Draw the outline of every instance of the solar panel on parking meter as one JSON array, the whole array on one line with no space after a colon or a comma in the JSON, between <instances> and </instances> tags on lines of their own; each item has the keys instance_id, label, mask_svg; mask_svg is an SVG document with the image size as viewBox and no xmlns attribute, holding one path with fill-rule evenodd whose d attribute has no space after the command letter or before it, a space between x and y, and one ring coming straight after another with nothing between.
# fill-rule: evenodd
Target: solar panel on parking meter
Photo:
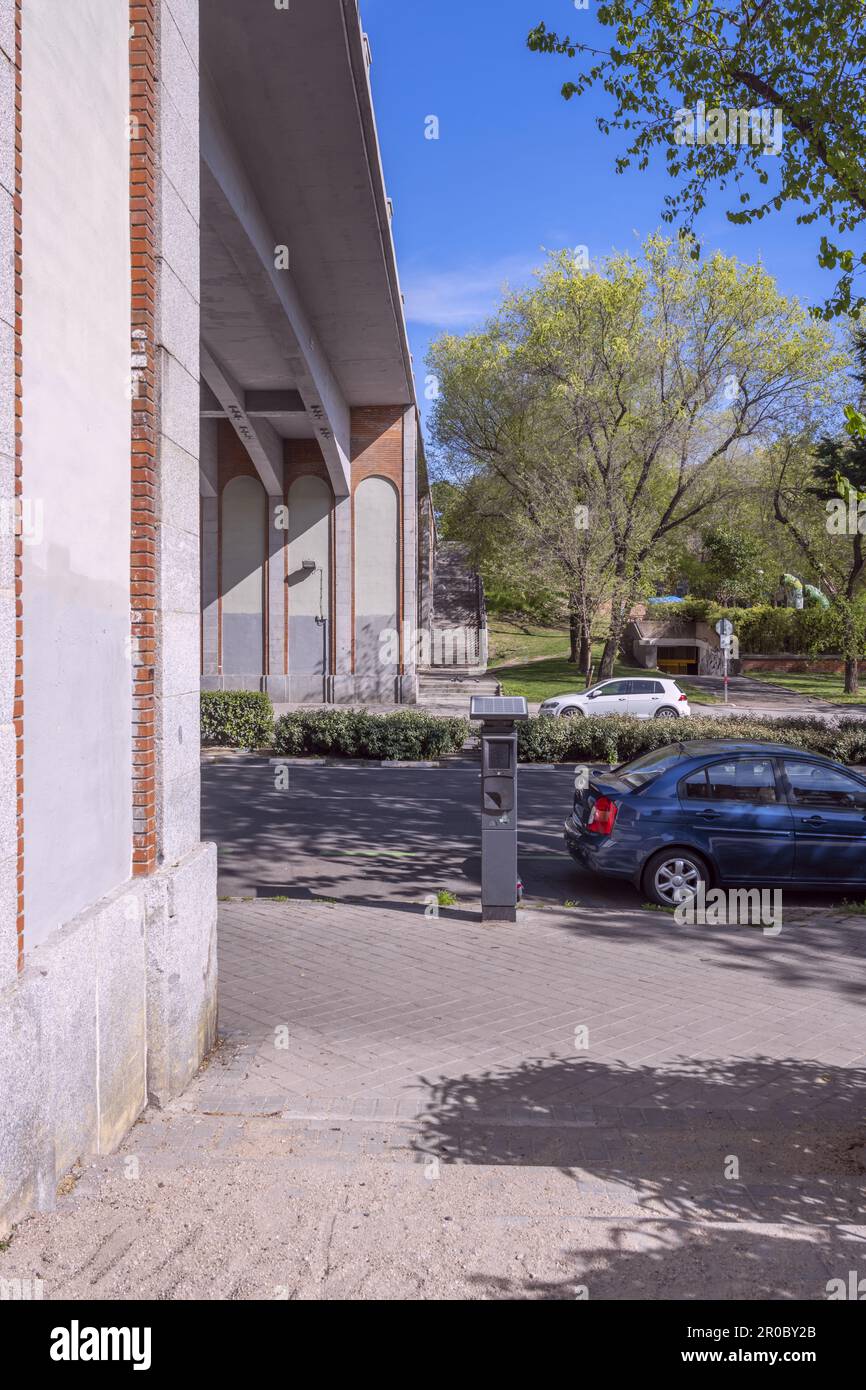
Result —
<instances>
[{"instance_id":1,"label":"solar panel on parking meter","mask_svg":"<svg viewBox=\"0 0 866 1390\"><path fill-rule=\"evenodd\" d=\"M472 696L470 703L470 720L481 720L482 920L515 921L518 895L517 838L517 742L516 723L529 718L527 703L522 697L500 697Z\"/></svg>"}]
</instances>

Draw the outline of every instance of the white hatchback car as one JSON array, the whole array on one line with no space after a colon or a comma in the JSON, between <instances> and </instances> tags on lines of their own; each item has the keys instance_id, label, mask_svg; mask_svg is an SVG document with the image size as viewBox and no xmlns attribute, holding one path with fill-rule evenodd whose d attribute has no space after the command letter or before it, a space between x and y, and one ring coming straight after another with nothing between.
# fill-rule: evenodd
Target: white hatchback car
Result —
<instances>
[{"instance_id":1,"label":"white hatchback car","mask_svg":"<svg viewBox=\"0 0 866 1390\"><path fill-rule=\"evenodd\" d=\"M544 701L539 711L542 716L557 717L627 715L643 718L666 718L689 717L691 713L687 695L680 690L675 680L655 678L622 678L602 682L582 692L561 695Z\"/></svg>"}]
</instances>

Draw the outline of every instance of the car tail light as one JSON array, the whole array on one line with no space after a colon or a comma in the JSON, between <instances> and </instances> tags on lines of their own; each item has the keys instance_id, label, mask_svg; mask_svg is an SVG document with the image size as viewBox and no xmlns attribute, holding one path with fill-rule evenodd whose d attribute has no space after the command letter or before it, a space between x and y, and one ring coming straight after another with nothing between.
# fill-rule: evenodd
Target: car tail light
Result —
<instances>
[{"instance_id":1,"label":"car tail light","mask_svg":"<svg viewBox=\"0 0 866 1390\"><path fill-rule=\"evenodd\" d=\"M616 820L618 809L617 803L602 795L596 800L587 824L588 831L599 834L606 835L611 834Z\"/></svg>"},{"instance_id":2,"label":"car tail light","mask_svg":"<svg viewBox=\"0 0 866 1390\"><path fill-rule=\"evenodd\" d=\"M679 694L679 702L683 702L688 700L688 696L684 693Z\"/></svg>"}]
</instances>

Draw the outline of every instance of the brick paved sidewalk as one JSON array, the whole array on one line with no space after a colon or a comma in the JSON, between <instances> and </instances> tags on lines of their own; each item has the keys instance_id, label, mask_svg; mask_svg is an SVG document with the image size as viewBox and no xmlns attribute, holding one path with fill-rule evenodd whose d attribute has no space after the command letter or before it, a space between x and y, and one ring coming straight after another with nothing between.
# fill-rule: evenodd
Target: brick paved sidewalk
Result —
<instances>
[{"instance_id":1,"label":"brick paved sidewalk","mask_svg":"<svg viewBox=\"0 0 866 1390\"><path fill-rule=\"evenodd\" d=\"M481 926L466 913L432 919L407 909L255 901L222 904L220 948L222 1045L181 1101L137 1125L118 1154L88 1163L55 1212L24 1223L0 1261L0 1278L41 1276L50 1296L243 1297L576 1297L585 1285L591 1297L822 1297L827 1280L866 1266L863 979L864 926L827 915L788 922L777 939L748 928L681 929L661 913L522 912L517 926Z\"/></svg>"}]
</instances>

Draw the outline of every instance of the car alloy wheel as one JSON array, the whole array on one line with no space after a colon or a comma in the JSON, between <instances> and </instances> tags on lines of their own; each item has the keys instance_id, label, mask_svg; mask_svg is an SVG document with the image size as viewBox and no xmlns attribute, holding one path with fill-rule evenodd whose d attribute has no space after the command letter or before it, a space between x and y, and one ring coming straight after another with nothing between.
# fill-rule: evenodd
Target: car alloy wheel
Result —
<instances>
[{"instance_id":1,"label":"car alloy wheel","mask_svg":"<svg viewBox=\"0 0 866 1390\"><path fill-rule=\"evenodd\" d=\"M705 875L701 865L681 853L670 857L662 857L655 867L652 881L657 901L665 905L674 906L697 894L700 884L705 881Z\"/></svg>"},{"instance_id":2,"label":"car alloy wheel","mask_svg":"<svg viewBox=\"0 0 866 1390\"><path fill-rule=\"evenodd\" d=\"M654 718L658 719L663 718L679 718L679 712L671 706L664 706L655 711Z\"/></svg>"},{"instance_id":3,"label":"car alloy wheel","mask_svg":"<svg viewBox=\"0 0 866 1390\"><path fill-rule=\"evenodd\" d=\"M579 717L583 717L583 712L580 708L571 706L564 709L561 714L561 717L566 718Z\"/></svg>"}]
</instances>

